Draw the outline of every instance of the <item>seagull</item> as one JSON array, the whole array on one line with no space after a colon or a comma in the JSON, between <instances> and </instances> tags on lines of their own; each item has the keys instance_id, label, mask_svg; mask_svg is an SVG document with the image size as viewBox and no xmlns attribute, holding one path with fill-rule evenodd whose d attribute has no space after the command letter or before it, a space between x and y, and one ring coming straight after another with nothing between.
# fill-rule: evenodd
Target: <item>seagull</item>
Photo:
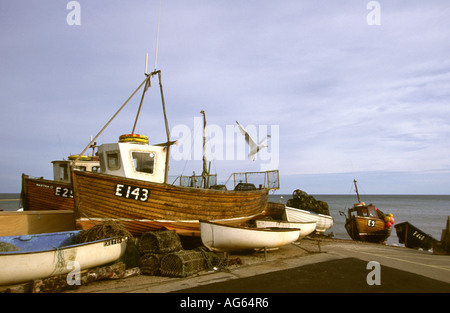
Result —
<instances>
[{"instance_id":1,"label":"seagull","mask_svg":"<svg viewBox=\"0 0 450 313\"><path fill-rule=\"evenodd\" d=\"M250 151L248 157L254 161L256 160L256 154L263 148L269 146L264 144L271 136L269 135L265 136L260 142L261 143L257 144L237 121L236 122L239 127L240 132L244 135L246 143L250 146L249 147Z\"/></svg>"}]
</instances>

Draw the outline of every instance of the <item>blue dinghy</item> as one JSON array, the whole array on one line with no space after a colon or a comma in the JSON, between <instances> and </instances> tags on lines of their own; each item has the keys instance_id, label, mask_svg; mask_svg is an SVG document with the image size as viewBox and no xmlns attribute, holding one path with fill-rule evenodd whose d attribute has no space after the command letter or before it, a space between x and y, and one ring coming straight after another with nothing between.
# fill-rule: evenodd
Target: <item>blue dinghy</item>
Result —
<instances>
[{"instance_id":1,"label":"blue dinghy","mask_svg":"<svg viewBox=\"0 0 450 313\"><path fill-rule=\"evenodd\" d=\"M0 237L0 246L11 246L13 251L0 252L0 285L8 285L15 284L32 280L70 273L76 268L83 270L116 261L125 253L126 245L126 238L111 238L99 240L78 244L74 244L74 240L81 231L68 231L29 235Z\"/></svg>"}]
</instances>

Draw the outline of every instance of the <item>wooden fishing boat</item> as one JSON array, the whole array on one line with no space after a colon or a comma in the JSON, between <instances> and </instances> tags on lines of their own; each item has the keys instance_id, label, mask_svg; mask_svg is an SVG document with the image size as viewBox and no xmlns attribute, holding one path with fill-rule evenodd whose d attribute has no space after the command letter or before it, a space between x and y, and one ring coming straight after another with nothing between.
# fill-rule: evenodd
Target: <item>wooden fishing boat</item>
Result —
<instances>
[{"instance_id":1,"label":"wooden fishing boat","mask_svg":"<svg viewBox=\"0 0 450 313\"><path fill-rule=\"evenodd\" d=\"M367 205L363 202L361 202L355 179L354 182L358 199L358 203L354 204L353 207L348 209L348 215L341 211L340 214L346 217L345 227L349 236L354 240L376 243L384 243L391 233L391 227L394 222L393 214L385 214L372 204Z\"/></svg>"},{"instance_id":2,"label":"wooden fishing boat","mask_svg":"<svg viewBox=\"0 0 450 313\"><path fill-rule=\"evenodd\" d=\"M77 224L83 228L93 227L93 223L107 219L119 221L133 234L139 234L147 231L165 228L174 230L181 235L194 236L200 236L199 219L207 219L217 220L227 224L240 224L262 213L267 207L268 190L264 189L252 191L226 191L220 190L177 186L103 174L83 172L74 172L75 204L81 215Z\"/></svg>"},{"instance_id":3,"label":"wooden fishing boat","mask_svg":"<svg viewBox=\"0 0 450 313\"><path fill-rule=\"evenodd\" d=\"M333 226L333 217L328 215L320 214L313 212L305 210L290 207L286 206L285 209L285 219L290 222L316 222L316 227L315 231L318 233L323 233L329 229Z\"/></svg>"},{"instance_id":4,"label":"wooden fishing boat","mask_svg":"<svg viewBox=\"0 0 450 313\"><path fill-rule=\"evenodd\" d=\"M170 140L163 94L160 87L167 139L165 143L150 145L147 136L132 133L120 136L118 142L99 145L98 151L101 173L82 171L72 171L75 207L79 214L78 224L80 228L92 227L96 221L108 219L122 222L131 233L136 234L162 228L175 230L178 234L200 236L200 220L218 220L226 224L238 225L262 213L267 209L269 189L273 189L273 184L253 190L218 190L209 188L209 174L207 170L205 152L203 160L202 182L191 187L168 184L169 154L170 147L174 142ZM151 77L158 74L161 87L160 71L156 71L148 75L141 85L149 86ZM205 126L206 122L204 111L202 112ZM144 87L141 104L146 90ZM92 141L100 135L101 131Z\"/></svg>"},{"instance_id":5,"label":"wooden fishing boat","mask_svg":"<svg viewBox=\"0 0 450 313\"><path fill-rule=\"evenodd\" d=\"M289 222L285 221L267 220L256 220L256 227L259 228L291 228L300 229L300 233L299 238L300 239L314 232L316 228L316 221L310 222Z\"/></svg>"},{"instance_id":6,"label":"wooden fishing boat","mask_svg":"<svg viewBox=\"0 0 450 313\"><path fill-rule=\"evenodd\" d=\"M300 233L300 229L282 228L251 228L226 225L214 222L200 220L201 237L202 243L209 249L213 251L224 251L222 252L245 250L271 248L278 248L296 241L299 237Z\"/></svg>"},{"instance_id":7,"label":"wooden fishing boat","mask_svg":"<svg viewBox=\"0 0 450 313\"><path fill-rule=\"evenodd\" d=\"M394 226L398 237L399 243L404 244L408 248L417 249L421 248L424 250L430 250L433 246L438 241L430 235L424 232L410 223L408 222L402 222Z\"/></svg>"},{"instance_id":8,"label":"wooden fishing boat","mask_svg":"<svg viewBox=\"0 0 450 313\"><path fill-rule=\"evenodd\" d=\"M78 266L80 271L86 269L117 261L125 252L126 246L126 238L110 238L79 244L73 244L74 238L78 235L80 231L69 231L67 232L61 232L19 236L0 237L0 242L7 243L19 249L19 251L14 251L0 252L0 285L8 285L59 275L70 273Z\"/></svg>"},{"instance_id":9,"label":"wooden fishing boat","mask_svg":"<svg viewBox=\"0 0 450 313\"><path fill-rule=\"evenodd\" d=\"M99 164L98 157L94 156L83 156L77 159L78 156L69 156L67 160L60 160L52 161L53 167L53 180L41 178L33 178L28 175L22 174L22 182L21 199L24 212L25 211L56 210L73 210L74 206L73 193L71 181L71 169L75 170L93 172L99 171ZM95 149L95 145L91 148Z\"/></svg>"}]
</instances>

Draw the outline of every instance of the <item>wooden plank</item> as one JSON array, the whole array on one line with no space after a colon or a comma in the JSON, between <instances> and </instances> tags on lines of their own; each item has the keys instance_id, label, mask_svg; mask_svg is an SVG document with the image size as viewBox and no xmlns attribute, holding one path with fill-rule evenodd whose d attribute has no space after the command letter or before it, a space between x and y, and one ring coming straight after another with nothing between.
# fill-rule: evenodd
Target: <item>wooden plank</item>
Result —
<instances>
[{"instance_id":1,"label":"wooden plank","mask_svg":"<svg viewBox=\"0 0 450 313\"><path fill-rule=\"evenodd\" d=\"M0 236L9 236L33 234L74 230L76 229L75 216L74 211L68 210L46 210L44 211L26 211L0 212Z\"/></svg>"}]
</instances>

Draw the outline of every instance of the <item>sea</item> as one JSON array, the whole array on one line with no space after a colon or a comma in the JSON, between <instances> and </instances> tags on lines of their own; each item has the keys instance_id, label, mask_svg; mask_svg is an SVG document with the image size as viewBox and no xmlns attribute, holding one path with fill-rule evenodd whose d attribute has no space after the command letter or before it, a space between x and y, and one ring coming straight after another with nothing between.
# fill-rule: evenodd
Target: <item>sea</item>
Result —
<instances>
[{"instance_id":1,"label":"sea","mask_svg":"<svg viewBox=\"0 0 450 313\"><path fill-rule=\"evenodd\" d=\"M407 221L421 230L438 240L442 239L441 238L442 231L446 226L447 219L450 214L450 195L368 195L360 194L361 201L374 205L386 214L390 213L394 214L395 224ZM331 235L335 238L342 239L351 239L345 229L345 216L340 215L340 212L347 214L348 209L358 202L356 194L354 195L312 195L316 200L320 200L328 203L330 213L334 220L332 228L325 232L326 235ZM280 202L285 204L287 200L292 198L292 195L278 195L274 194L269 196L269 200L273 202ZM394 227L386 243L387 245L403 246L403 244L399 244L397 235Z\"/></svg>"},{"instance_id":2,"label":"sea","mask_svg":"<svg viewBox=\"0 0 450 313\"><path fill-rule=\"evenodd\" d=\"M361 201L367 204L371 203L381 210L385 213L393 213L396 224L407 221L436 239L440 241L442 232L446 225L447 219L450 214L450 195L368 195L360 194ZM320 200L328 203L331 216L333 217L334 221L333 227L325 232L325 234L339 239L350 239L344 227L346 217L339 214L344 211L347 215L347 209L353 206L353 204L358 202L356 195L312 195L316 200ZM21 208L20 199L20 194L16 193L0 193L0 210L7 211L15 211ZM280 194L269 194L269 200L273 202L286 203L288 199L292 199L292 195ZM394 227L390 236L387 241L387 245L403 246L397 242L399 241Z\"/></svg>"}]
</instances>

